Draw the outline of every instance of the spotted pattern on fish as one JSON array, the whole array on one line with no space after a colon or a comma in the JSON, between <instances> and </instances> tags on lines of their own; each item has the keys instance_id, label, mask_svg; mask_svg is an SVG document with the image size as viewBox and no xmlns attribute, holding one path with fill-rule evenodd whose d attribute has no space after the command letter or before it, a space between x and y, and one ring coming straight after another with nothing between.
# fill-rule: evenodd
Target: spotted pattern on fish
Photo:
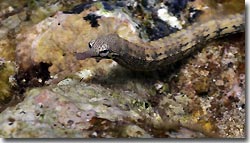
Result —
<instances>
[{"instance_id":1,"label":"spotted pattern on fish","mask_svg":"<svg viewBox=\"0 0 250 143\"><path fill-rule=\"evenodd\" d=\"M146 71L155 70L161 67L175 62L183 58L191 53L199 47L199 45L203 44L211 40L231 34L237 33L245 31L245 14L244 13L240 14L236 14L227 16L221 19L213 19L203 23L196 23L188 27L161 39L141 44L136 44L128 41L120 37L116 34L110 34L99 37L93 41L89 51L81 53L77 53L76 57L79 60L83 60L87 58L96 57L112 59L121 65L125 67L129 68L133 70ZM102 44L108 44L105 47L107 52L104 56L99 54L103 52Z\"/></svg>"}]
</instances>

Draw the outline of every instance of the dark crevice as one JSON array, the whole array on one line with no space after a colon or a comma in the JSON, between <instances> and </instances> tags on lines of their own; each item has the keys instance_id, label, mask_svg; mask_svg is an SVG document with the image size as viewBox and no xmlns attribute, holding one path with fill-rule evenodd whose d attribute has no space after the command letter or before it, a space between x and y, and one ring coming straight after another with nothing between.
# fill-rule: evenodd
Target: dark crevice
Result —
<instances>
[{"instance_id":1,"label":"dark crevice","mask_svg":"<svg viewBox=\"0 0 250 143\"><path fill-rule=\"evenodd\" d=\"M8 107L13 106L20 102L24 99L24 94L27 88L38 87L44 86L46 81L50 79L50 73L48 70L48 68L52 65L50 64L41 62L41 63L32 67L27 70L19 70L14 76L14 77L16 81L16 85L12 87L12 92L13 96L9 97L11 98L6 99L4 103L0 103L0 112L1 112Z\"/></svg>"},{"instance_id":2,"label":"dark crevice","mask_svg":"<svg viewBox=\"0 0 250 143\"><path fill-rule=\"evenodd\" d=\"M83 17L84 20L89 21L89 22L91 25L91 27L98 27L99 25L97 19L101 18L101 16L98 16L94 14L88 14L87 16Z\"/></svg>"}]
</instances>

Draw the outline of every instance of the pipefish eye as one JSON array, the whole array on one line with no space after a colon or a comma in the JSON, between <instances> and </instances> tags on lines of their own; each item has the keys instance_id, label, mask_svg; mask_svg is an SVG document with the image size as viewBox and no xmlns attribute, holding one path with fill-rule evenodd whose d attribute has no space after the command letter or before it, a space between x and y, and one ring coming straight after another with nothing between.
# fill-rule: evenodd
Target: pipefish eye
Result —
<instances>
[{"instance_id":1,"label":"pipefish eye","mask_svg":"<svg viewBox=\"0 0 250 143\"><path fill-rule=\"evenodd\" d=\"M89 45L90 50L93 46L95 42L95 40L91 40L88 44L89 44Z\"/></svg>"},{"instance_id":2,"label":"pipefish eye","mask_svg":"<svg viewBox=\"0 0 250 143\"><path fill-rule=\"evenodd\" d=\"M108 45L104 43L104 44L101 45L100 50L101 51L109 50L108 49Z\"/></svg>"},{"instance_id":3,"label":"pipefish eye","mask_svg":"<svg viewBox=\"0 0 250 143\"><path fill-rule=\"evenodd\" d=\"M99 52L100 56L104 57L108 55L109 53L108 45L106 44L102 44L99 50Z\"/></svg>"}]
</instances>

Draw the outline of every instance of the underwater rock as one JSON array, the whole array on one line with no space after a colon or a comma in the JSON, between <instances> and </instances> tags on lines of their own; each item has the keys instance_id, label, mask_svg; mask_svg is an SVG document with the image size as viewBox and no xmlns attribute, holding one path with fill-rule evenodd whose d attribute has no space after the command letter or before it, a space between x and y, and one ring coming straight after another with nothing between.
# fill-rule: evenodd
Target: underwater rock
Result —
<instances>
[{"instance_id":1,"label":"underwater rock","mask_svg":"<svg viewBox=\"0 0 250 143\"><path fill-rule=\"evenodd\" d=\"M111 33L117 31L125 36L129 34L133 33L132 30L123 31L132 25L126 21L127 19L123 17L125 19L115 18L115 14L109 13L103 13L103 15L101 10L98 11L98 8L95 4L89 9L84 11L80 14L63 14L62 12L58 12L54 17L50 17L30 28L27 32L19 34L17 38L19 42L16 49L17 61L20 66L20 68L26 70L32 66L41 63L39 62L50 63L53 65L49 68L49 70L53 76L54 75L61 72L72 73L80 69L95 69L97 64L93 59L82 61L77 61L73 53L87 50L89 41L96 38L99 34L100 35ZM95 14L95 13L104 18L97 19L99 27L92 27L88 20L82 19L92 13ZM110 60L98 65L102 67L106 65L105 67L109 67ZM130 39L134 37L130 35Z\"/></svg>"},{"instance_id":2,"label":"underwater rock","mask_svg":"<svg viewBox=\"0 0 250 143\"><path fill-rule=\"evenodd\" d=\"M119 96L114 95L119 91L115 91L109 90L97 85L81 83L77 79L66 85L59 85L55 87L40 88L32 89L25 93L26 97L22 103L20 103L14 107L10 107L1 113L0 118L0 127L6 129L0 131L0 136L5 138L10 137L91 137L94 132L98 131L96 136L105 135L102 137L115 137L120 134L121 135L127 132L127 128L120 131L123 127L119 127L120 122L124 122L122 126L133 124L136 120L141 120L153 112L152 109L142 109L140 104L134 104L134 101L144 101L137 95L138 94L120 91ZM132 133L130 131L129 135L134 137L138 136L138 132ZM106 126L104 130L100 130L104 124ZM113 130L120 130L119 133L113 132ZM117 127L111 126L113 124L117 124ZM145 131L140 133L147 135ZM144 129L137 129L143 131L143 130Z\"/></svg>"}]
</instances>

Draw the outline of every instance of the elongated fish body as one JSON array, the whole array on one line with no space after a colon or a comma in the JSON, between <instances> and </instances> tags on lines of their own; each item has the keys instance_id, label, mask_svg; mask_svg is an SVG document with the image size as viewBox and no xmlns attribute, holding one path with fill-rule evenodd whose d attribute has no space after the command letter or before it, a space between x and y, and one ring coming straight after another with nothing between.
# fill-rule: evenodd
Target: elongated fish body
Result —
<instances>
[{"instance_id":1,"label":"elongated fish body","mask_svg":"<svg viewBox=\"0 0 250 143\"><path fill-rule=\"evenodd\" d=\"M203 44L211 40L231 34L245 31L245 14L243 13L241 14L230 15L220 19L215 19L202 23L196 23L186 28L161 39L142 44L136 44L128 41L120 37L116 34L111 34L98 37L97 39L90 42L89 45L90 50L83 53L76 53L76 59L81 60L92 57L107 58L115 60L116 62L125 67L129 68L133 70L146 71L156 70L160 67L173 63L185 57L191 53L199 47L199 45Z\"/></svg>"}]
</instances>

